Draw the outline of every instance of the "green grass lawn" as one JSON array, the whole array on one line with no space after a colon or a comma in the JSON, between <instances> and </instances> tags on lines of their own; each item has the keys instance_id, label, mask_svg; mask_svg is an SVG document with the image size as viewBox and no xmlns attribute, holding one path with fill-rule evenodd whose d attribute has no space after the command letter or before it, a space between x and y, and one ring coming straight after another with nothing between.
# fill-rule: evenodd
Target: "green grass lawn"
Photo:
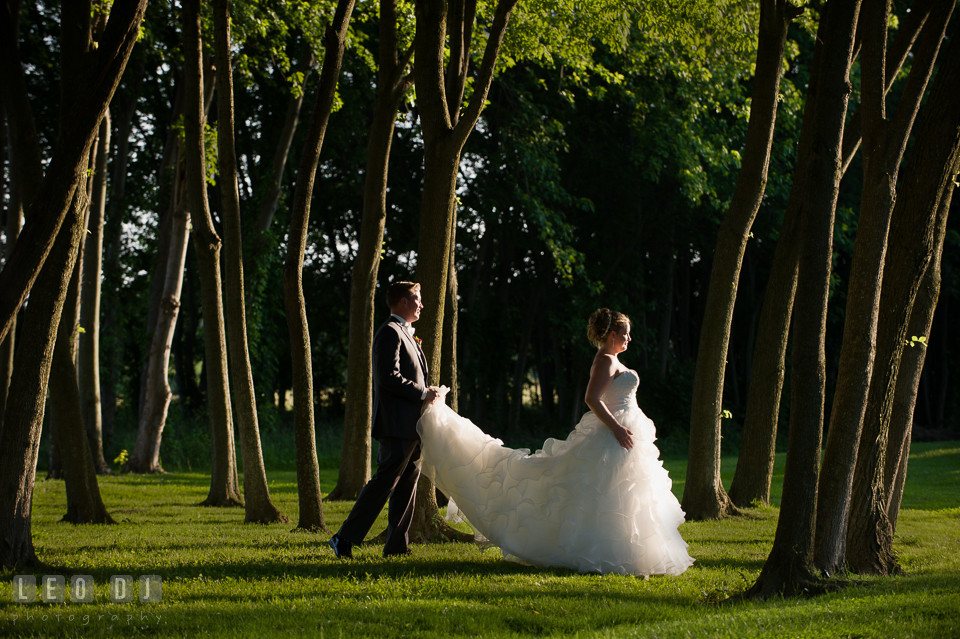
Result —
<instances>
[{"instance_id":1,"label":"green grass lawn","mask_svg":"<svg viewBox=\"0 0 960 639\"><path fill-rule=\"evenodd\" d=\"M680 529L698 563L679 577L642 579L619 576L580 575L564 569L536 569L504 561L495 549L482 552L470 544L415 546L411 558L384 560L377 544L355 549L355 561L337 561L326 545L328 535L292 532L293 525L244 525L242 509L213 509L196 506L206 495L209 478L199 473L101 478L103 497L119 526L76 526L58 522L65 511L65 489L61 481L38 481L35 493L33 528L38 555L48 566L33 575L92 575L97 583L95 603L13 604L10 573L5 573L0 614L0 636L76 637L154 635L158 636L449 637L575 636L592 637L960 637L960 442L914 445L895 548L908 575L899 578L863 579L835 594L721 606L713 603L753 584L769 552L776 526L784 457L778 455L773 507L752 510L747 517L705 523L687 522ZM163 602L112 604L107 597L107 580L113 574L162 576ZM296 521L297 499L293 472L270 473L272 496L282 511ZM353 503L324 503L328 526L337 528ZM676 494L682 494L685 461L667 459ZM322 470L321 481L325 491L335 484L336 470ZM728 487L736 458L724 459L724 477Z\"/></svg>"}]
</instances>

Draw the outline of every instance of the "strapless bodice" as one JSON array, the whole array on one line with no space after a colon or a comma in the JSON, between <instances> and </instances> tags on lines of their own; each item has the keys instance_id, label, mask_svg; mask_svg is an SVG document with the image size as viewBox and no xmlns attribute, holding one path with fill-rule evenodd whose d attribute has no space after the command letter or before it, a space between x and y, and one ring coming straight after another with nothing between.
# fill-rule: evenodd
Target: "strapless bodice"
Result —
<instances>
[{"instance_id":1,"label":"strapless bodice","mask_svg":"<svg viewBox=\"0 0 960 639\"><path fill-rule=\"evenodd\" d=\"M616 377L609 385L601 397L608 410L612 413L628 408L636 406L636 393L639 383L639 376L635 371L628 369Z\"/></svg>"}]
</instances>

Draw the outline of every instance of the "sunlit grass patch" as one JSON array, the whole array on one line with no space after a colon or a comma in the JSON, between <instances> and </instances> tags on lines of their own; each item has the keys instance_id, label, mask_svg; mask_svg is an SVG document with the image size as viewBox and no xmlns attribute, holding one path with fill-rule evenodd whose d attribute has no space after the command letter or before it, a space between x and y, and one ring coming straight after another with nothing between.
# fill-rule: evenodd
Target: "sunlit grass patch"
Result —
<instances>
[{"instance_id":1,"label":"sunlit grass patch","mask_svg":"<svg viewBox=\"0 0 960 639\"><path fill-rule=\"evenodd\" d=\"M62 481L39 481L35 493L33 528L38 554L47 565L31 574L92 575L97 583L95 604L14 604L8 593L0 601L0 635L50 637L162 636L459 637L908 637L960 637L960 495L951 483L960 463L956 443L915 445L895 546L907 575L895 578L854 578L854 584L833 595L720 605L715 603L750 586L758 576L772 544L779 512L776 505L749 510L748 516L709 522L688 522L680 528L697 563L682 576L642 579L613 575L582 575L563 569L539 569L504 561L496 549L482 551L473 544L415 545L413 557L385 560L379 543L357 547L354 561L337 561L325 543L329 535L293 531L299 513L294 472L270 472L272 498L292 523L280 525L245 525L241 508L213 509L196 505L206 497L210 477L198 473L100 478L104 500L119 526L76 526L59 522L66 508ZM162 603L110 604L106 584L113 574L158 574L164 579ZM336 529L352 507L352 502L324 502L328 527ZM336 483L336 469L323 469L320 482L327 491ZM671 475L683 479L684 460L667 459ZM729 481L736 458L723 459L724 479ZM385 528L385 512L372 532ZM780 492L778 479L773 491L777 505ZM776 473L782 473L783 456L778 457Z\"/></svg>"}]
</instances>

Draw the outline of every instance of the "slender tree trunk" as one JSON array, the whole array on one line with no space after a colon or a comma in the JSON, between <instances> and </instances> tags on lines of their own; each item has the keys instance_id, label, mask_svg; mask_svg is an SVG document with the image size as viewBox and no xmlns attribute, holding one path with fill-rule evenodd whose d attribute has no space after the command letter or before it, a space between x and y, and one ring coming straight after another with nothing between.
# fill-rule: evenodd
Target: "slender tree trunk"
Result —
<instances>
[{"instance_id":1,"label":"slender tree trunk","mask_svg":"<svg viewBox=\"0 0 960 639\"><path fill-rule=\"evenodd\" d=\"M953 42L933 85L917 135L916 147L924 153L914 155L901 185L900 206L896 206L889 261L897 267L884 275L882 304L883 314L877 339L877 368L871 381L869 405L866 410L852 484L856 497L850 507L846 563L857 572L883 575L901 572L893 550L893 529L887 515L890 486L884 475L898 368L905 343L909 340L907 330L913 305L925 271L942 249L939 245L945 233L947 210L941 207L942 201L951 199L953 184L960 166L960 112L955 108L960 96L960 46ZM942 32L940 7L935 5L922 38L934 37L938 46ZM922 71L922 56L918 55L913 68ZM900 467L898 458L890 470ZM899 449L903 434L895 444Z\"/></svg>"},{"instance_id":2,"label":"slender tree trunk","mask_svg":"<svg viewBox=\"0 0 960 639\"><path fill-rule=\"evenodd\" d=\"M523 318L520 324L520 333L516 338L518 339L517 356L512 377L511 400L508 417L507 427L509 432L515 432L519 425L521 416L523 399L523 387L528 369L527 360L530 347L530 340L537 317L537 310L539 305L540 289L538 286L534 291L530 292ZM453 277L453 265L451 264L451 277Z\"/></svg>"},{"instance_id":3,"label":"slender tree trunk","mask_svg":"<svg viewBox=\"0 0 960 639\"><path fill-rule=\"evenodd\" d=\"M782 60L789 23L803 11L784 0L766 0L761 2L760 28L751 112L743 156L743 163L735 192L720 229L715 251L698 352L691 409L690 448L682 506L689 519L711 519L721 517L736 511L724 489L720 477L720 418L722 410L724 372L740 270L747 241L765 189L777 109Z\"/></svg>"},{"instance_id":4,"label":"slender tree trunk","mask_svg":"<svg viewBox=\"0 0 960 639\"><path fill-rule=\"evenodd\" d=\"M174 192L171 198L172 211L168 216L168 256L162 260L158 258L158 264L165 264L161 301L147 361L145 392L143 397L136 440L133 451L124 467L124 471L139 473L161 473L160 454L161 440L172 396L168 378L170 355L179 311L184 269L189 238L190 214L187 209L187 186L181 161L176 161L178 173L174 178Z\"/></svg>"},{"instance_id":5,"label":"slender tree trunk","mask_svg":"<svg viewBox=\"0 0 960 639\"><path fill-rule=\"evenodd\" d=\"M194 228L194 244L199 262L204 329L205 359L212 448L212 470L210 491L203 505L220 507L242 505L237 477L233 424L227 366L227 359L221 286L220 261L221 241L214 228L206 193L206 175L203 132L205 119L204 85L199 0L188 0L183 3L183 21L186 97L184 113L184 151L191 216Z\"/></svg>"},{"instance_id":6,"label":"slender tree trunk","mask_svg":"<svg viewBox=\"0 0 960 639\"><path fill-rule=\"evenodd\" d=\"M355 499L370 477L372 448L371 435L372 411L372 348L375 319L375 300L380 256L387 213L386 205L389 159L399 104L413 80L405 71L412 54L412 48L402 59L397 50L397 17L396 0L380 0L380 48L376 107L368 136L368 144L364 191L364 204L358 250L352 272L348 337L348 370L343 441L337 485L328 496L330 500Z\"/></svg>"},{"instance_id":7,"label":"slender tree trunk","mask_svg":"<svg viewBox=\"0 0 960 639\"><path fill-rule=\"evenodd\" d=\"M170 194L166 200L162 195L159 210L157 259L151 279L150 298L147 316L147 335L155 335L164 300L168 261L172 254L177 254L178 249L171 245L173 211L176 205L175 196L181 186L177 183L177 179L183 179L182 167L177 163L182 161L183 155L175 124L183 115L185 96L182 84L177 90L160 166L159 181L163 195ZM216 68L211 57L205 54L203 81L204 122L208 116L215 88ZM139 397L137 407L140 415L146 403L148 372L150 364L149 352L142 360Z\"/></svg>"},{"instance_id":8,"label":"slender tree trunk","mask_svg":"<svg viewBox=\"0 0 960 639\"><path fill-rule=\"evenodd\" d=\"M459 310L458 293L458 279L455 261L455 250L456 244L455 237L456 217L455 214L451 222L454 227L454 240L452 241L445 304L446 311L444 321L442 352L441 363L442 367L440 379L442 384L450 389L445 399L446 403L453 411L458 411L459 403L458 361L457 357L458 347L458 314Z\"/></svg>"},{"instance_id":9,"label":"slender tree trunk","mask_svg":"<svg viewBox=\"0 0 960 639\"><path fill-rule=\"evenodd\" d=\"M453 3L450 14L445 0L418 0L416 4L417 22L415 80L424 138L424 177L416 278L421 285L426 306L418 322L418 329L423 335L424 352L430 372L429 384L438 385L440 380L444 314L453 239L453 225L456 202L455 190L461 152L478 119L488 94L496 62L510 16L518 0L499 0L491 23L480 69L473 85L474 92L468 106L460 115L470 58L472 30L476 13L476 2ZM447 526L439 516L433 483L422 477L417 488L417 505L410 531L411 539L427 540L464 538L463 534ZM450 47L446 66L444 59L448 34Z\"/></svg>"},{"instance_id":10,"label":"slender tree trunk","mask_svg":"<svg viewBox=\"0 0 960 639\"><path fill-rule=\"evenodd\" d=\"M315 438L313 378L310 339L302 284L304 257L306 246L311 201L320 152L332 108L344 52L346 33L356 0L339 0L333 22L327 28L324 38L325 55L315 103L298 171L283 278L284 299L290 337L294 400L298 489L300 516L297 529L327 531L322 506Z\"/></svg>"},{"instance_id":11,"label":"slender tree trunk","mask_svg":"<svg viewBox=\"0 0 960 639\"><path fill-rule=\"evenodd\" d=\"M885 92L889 92L909 54L918 35L929 17L934 0L918 0L910 7L910 11L900 23L897 29L896 36L886 56L885 87ZM845 174L860 145L862 137L862 103L854 113L845 127L842 155L842 170Z\"/></svg>"},{"instance_id":12,"label":"slender tree trunk","mask_svg":"<svg viewBox=\"0 0 960 639\"><path fill-rule=\"evenodd\" d=\"M671 329L671 322L673 314L676 261L676 257L672 251L672 235L671 233L670 251L667 263L667 274L664 286L666 297L662 310L659 345L659 354L660 366L659 371L661 380L665 379L668 371L669 352Z\"/></svg>"},{"instance_id":13,"label":"slender tree trunk","mask_svg":"<svg viewBox=\"0 0 960 639\"><path fill-rule=\"evenodd\" d=\"M84 423L76 363L79 321L80 283L82 276L82 243L83 227L77 241L77 256L67 291L57 335L49 382L49 390L51 407L56 406L57 430L57 444L60 449L67 497L67 511L62 520L73 523L115 523L106 510L100 494L95 464L89 445ZM78 189L74 205L76 211L73 215L79 218L85 217L88 206L85 189Z\"/></svg>"},{"instance_id":14,"label":"slender tree trunk","mask_svg":"<svg viewBox=\"0 0 960 639\"><path fill-rule=\"evenodd\" d=\"M296 130L305 93L304 89L315 61L314 53L310 45L304 41L304 50L297 70L303 73L303 80L299 91L291 91L288 102L286 115L274 155L269 180L270 190L263 202L260 210L256 229L258 235L266 233L270 228L282 194L283 175Z\"/></svg>"},{"instance_id":15,"label":"slender tree trunk","mask_svg":"<svg viewBox=\"0 0 960 639\"><path fill-rule=\"evenodd\" d=\"M114 102L117 119L116 150L114 154L113 171L110 183L110 205L104 228L105 243L103 272L104 284L101 319L102 376L102 414L104 446L109 449L115 421L123 346L123 333L120 323L120 318L122 275L120 261L123 221L125 210L123 206L127 170L130 154L129 149L134 117L145 73L145 55L136 55L128 76L128 90L118 94Z\"/></svg>"},{"instance_id":16,"label":"slender tree trunk","mask_svg":"<svg viewBox=\"0 0 960 639\"><path fill-rule=\"evenodd\" d=\"M859 0L833 0L822 16L817 38L823 41L823 58L817 82L816 123L811 144L812 157L808 174L804 181L807 186L801 222L801 240L796 303L806 311L793 317L790 429L781 511L772 550L756 582L743 596L750 598L763 598L818 588L814 575L813 556L817 498L817 477L819 469L825 393L825 335L832 253L833 222L841 173L840 155L845 114L851 88L848 80L859 9Z\"/></svg>"},{"instance_id":17,"label":"slender tree trunk","mask_svg":"<svg viewBox=\"0 0 960 639\"><path fill-rule=\"evenodd\" d=\"M768 505L775 459L781 393L786 371L786 356L790 323L797 283L798 243L801 190L795 186L791 191L790 201L797 200L797 205L787 207L764 297L755 349L744 424L738 460L729 496L733 504L739 508L746 508L757 502ZM796 186L800 175L799 170L793 178Z\"/></svg>"},{"instance_id":18,"label":"slender tree trunk","mask_svg":"<svg viewBox=\"0 0 960 639\"><path fill-rule=\"evenodd\" d=\"M884 484L888 515L892 530L896 529L906 475L914 413L920 376L923 369L927 348L925 344L917 344L911 348L906 349L901 358L891 412L890 434L884 470ZM909 336L929 336L940 290L941 277L940 266L944 238L940 237L936 241L939 250L928 266L914 302L907 331ZM945 218L950 208L952 193L949 187L941 201L939 217Z\"/></svg>"},{"instance_id":19,"label":"slender tree trunk","mask_svg":"<svg viewBox=\"0 0 960 639\"><path fill-rule=\"evenodd\" d=\"M885 104L885 62L889 2L873 2L865 5L860 27L863 43L861 58L863 92L864 183L859 220L849 279L843 341L841 349L837 382L820 479L815 559L817 567L830 574L842 570L845 563L845 540L858 447L873 373L881 292L888 233L896 195L896 184L900 163L955 0L937 0L921 36L909 77L894 118L887 120Z\"/></svg>"},{"instance_id":20,"label":"slender tree trunk","mask_svg":"<svg viewBox=\"0 0 960 639\"><path fill-rule=\"evenodd\" d=\"M84 330L79 342L79 380L84 422L97 474L109 474L111 469L104 458L103 450L99 355L101 282L107 163L110 149L110 114L109 109L101 120L87 229L83 253L84 258L81 309L81 326Z\"/></svg>"},{"instance_id":21,"label":"slender tree trunk","mask_svg":"<svg viewBox=\"0 0 960 639\"><path fill-rule=\"evenodd\" d=\"M226 282L225 297L227 314L229 318L228 333L231 373L236 391L235 404L240 435L244 474L245 523L264 523L287 522L288 518L280 513L271 500L265 472L259 432L256 399L247 343L241 227L236 155L234 139L234 117L229 0L215 0L214 8L216 62L221 72L217 75L218 89L218 156L226 255Z\"/></svg>"},{"instance_id":22,"label":"slender tree trunk","mask_svg":"<svg viewBox=\"0 0 960 639\"><path fill-rule=\"evenodd\" d=\"M816 38L798 145L797 162L779 238L765 292L753 359L751 380L738 461L730 493L731 501L738 507L746 507L757 501L768 504L773 473L781 396L786 370L786 358L798 271L800 223L805 193L804 183L811 159L811 142L816 124L816 105L822 57L822 41Z\"/></svg>"}]
</instances>

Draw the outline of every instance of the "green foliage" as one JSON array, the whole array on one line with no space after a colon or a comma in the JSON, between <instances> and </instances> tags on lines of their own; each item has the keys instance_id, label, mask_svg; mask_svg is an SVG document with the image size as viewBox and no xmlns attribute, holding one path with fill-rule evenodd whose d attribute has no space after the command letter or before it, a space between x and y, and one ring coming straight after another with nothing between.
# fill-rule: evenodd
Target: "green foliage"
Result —
<instances>
[{"instance_id":1,"label":"green foliage","mask_svg":"<svg viewBox=\"0 0 960 639\"><path fill-rule=\"evenodd\" d=\"M216 178L218 174L218 154L219 148L217 142L217 124L206 122L204 125L203 138L204 145L205 177L207 184L215 187L217 183ZM185 139L184 116L180 115L171 125L177 136L181 145L185 144Z\"/></svg>"}]
</instances>

